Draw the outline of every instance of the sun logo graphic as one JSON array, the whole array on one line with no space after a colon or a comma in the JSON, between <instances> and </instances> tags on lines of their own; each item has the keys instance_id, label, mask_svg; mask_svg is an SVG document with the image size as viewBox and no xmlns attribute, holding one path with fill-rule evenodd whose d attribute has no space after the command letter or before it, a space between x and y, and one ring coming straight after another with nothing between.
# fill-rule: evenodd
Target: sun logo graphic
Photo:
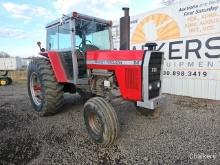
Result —
<instances>
[{"instance_id":1,"label":"sun logo graphic","mask_svg":"<svg viewBox=\"0 0 220 165\"><path fill-rule=\"evenodd\" d=\"M156 41L172 39L179 38L180 36L180 32L179 28L177 24L172 18L165 14L154 14L149 16L148 16L141 20L134 31L131 41L132 44L139 44L151 41Z\"/></svg>"}]
</instances>

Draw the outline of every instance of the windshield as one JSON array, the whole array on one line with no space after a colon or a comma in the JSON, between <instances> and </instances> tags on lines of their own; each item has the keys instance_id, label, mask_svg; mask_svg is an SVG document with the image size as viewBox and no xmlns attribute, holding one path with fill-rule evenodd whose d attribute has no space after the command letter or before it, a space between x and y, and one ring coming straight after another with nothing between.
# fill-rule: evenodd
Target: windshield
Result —
<instances>
[{"instance_id":1,"label":"windshield","mask_svg":"<svg viewBox=\"0 0 220 165\"><path fill-rule=\"evenodd\" d=\"M111 49L110 31L109 32L110 28L109 25L103 24L98 23L93 21L80 20L76 20L76 49L82 49L89 46L91 48L97 50L107 50Z\"/></svg>"}]
</instances>

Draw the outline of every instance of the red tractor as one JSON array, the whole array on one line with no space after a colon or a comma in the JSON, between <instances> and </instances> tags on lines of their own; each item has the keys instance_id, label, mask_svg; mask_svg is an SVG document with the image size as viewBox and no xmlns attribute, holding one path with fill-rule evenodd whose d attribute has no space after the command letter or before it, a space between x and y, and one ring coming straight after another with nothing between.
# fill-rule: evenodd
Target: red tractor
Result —
<instances>
[{"instance_id":1,"label":"red tractor","mask_svg":"<svg viewBox=\"0 0 220 165\"><path fill-rule=\"evenodd\" d=\"M119 126L116 113L112 105L116 99L128 100L133 102L140 108L153 111L159 107L164 100L161 94L161 78L163 58L163 53L155 50L155 44L146 44L149 50L129 50L130 17L128 8L124 8L125 12L125 16L120 19L120 50L112 50L112 37L111 32L112 22L74 12L68 15L64 15L62 19L54 21L46 26L47 32L47 41L46 50L42 48L40 42L38 44L41 50L40 54L45 57L34 59L30 64L28 70L28 91L31 102L34 108L40 115L44 116L56 113L64 105L64 92L77 93L84 97L91 98L84 104L84 119L87 130L92 139L96 142L104 146L112 144L116 138L119 132Z\"/></svg>"}]
</instances>

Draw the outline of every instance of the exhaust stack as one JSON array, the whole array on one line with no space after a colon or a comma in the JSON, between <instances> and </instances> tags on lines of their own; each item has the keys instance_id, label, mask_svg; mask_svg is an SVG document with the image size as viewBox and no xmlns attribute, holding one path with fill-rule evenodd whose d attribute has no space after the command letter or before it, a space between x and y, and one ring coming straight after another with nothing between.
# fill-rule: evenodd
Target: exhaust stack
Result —
<instances>
[{"instance_id":1,"label":"exhaust stack","mask_svg":"<svg viewBox=\"0 0 220 165\"><path fill-rule=\"evenodd\" d=\"M130 48L130 23L129 8L124 7L124 8L121 9L124 11L124 17L121 17L120 20L120 50L129 50Z\"/></svg>"}]
</instances>

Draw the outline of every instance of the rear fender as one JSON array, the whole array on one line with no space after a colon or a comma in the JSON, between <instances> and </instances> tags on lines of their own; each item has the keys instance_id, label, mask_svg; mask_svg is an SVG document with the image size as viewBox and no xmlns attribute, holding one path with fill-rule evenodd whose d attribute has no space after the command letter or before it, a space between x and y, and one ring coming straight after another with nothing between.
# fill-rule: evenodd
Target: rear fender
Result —
<instances>
[{"instance_id":1,"label":"rear fender","mask_svg":"<svg viewBox=\"0 0 220 165\"><path fill-rule=\"evenodd\" d=\"M66 74L62 63L60 57L58 53L53 51L49 51L48 53L47 51L47 55L49 59L54 72L56 78L59 83L68 83L68 81L67 74Z\"/></svg>"}]
</instances>

